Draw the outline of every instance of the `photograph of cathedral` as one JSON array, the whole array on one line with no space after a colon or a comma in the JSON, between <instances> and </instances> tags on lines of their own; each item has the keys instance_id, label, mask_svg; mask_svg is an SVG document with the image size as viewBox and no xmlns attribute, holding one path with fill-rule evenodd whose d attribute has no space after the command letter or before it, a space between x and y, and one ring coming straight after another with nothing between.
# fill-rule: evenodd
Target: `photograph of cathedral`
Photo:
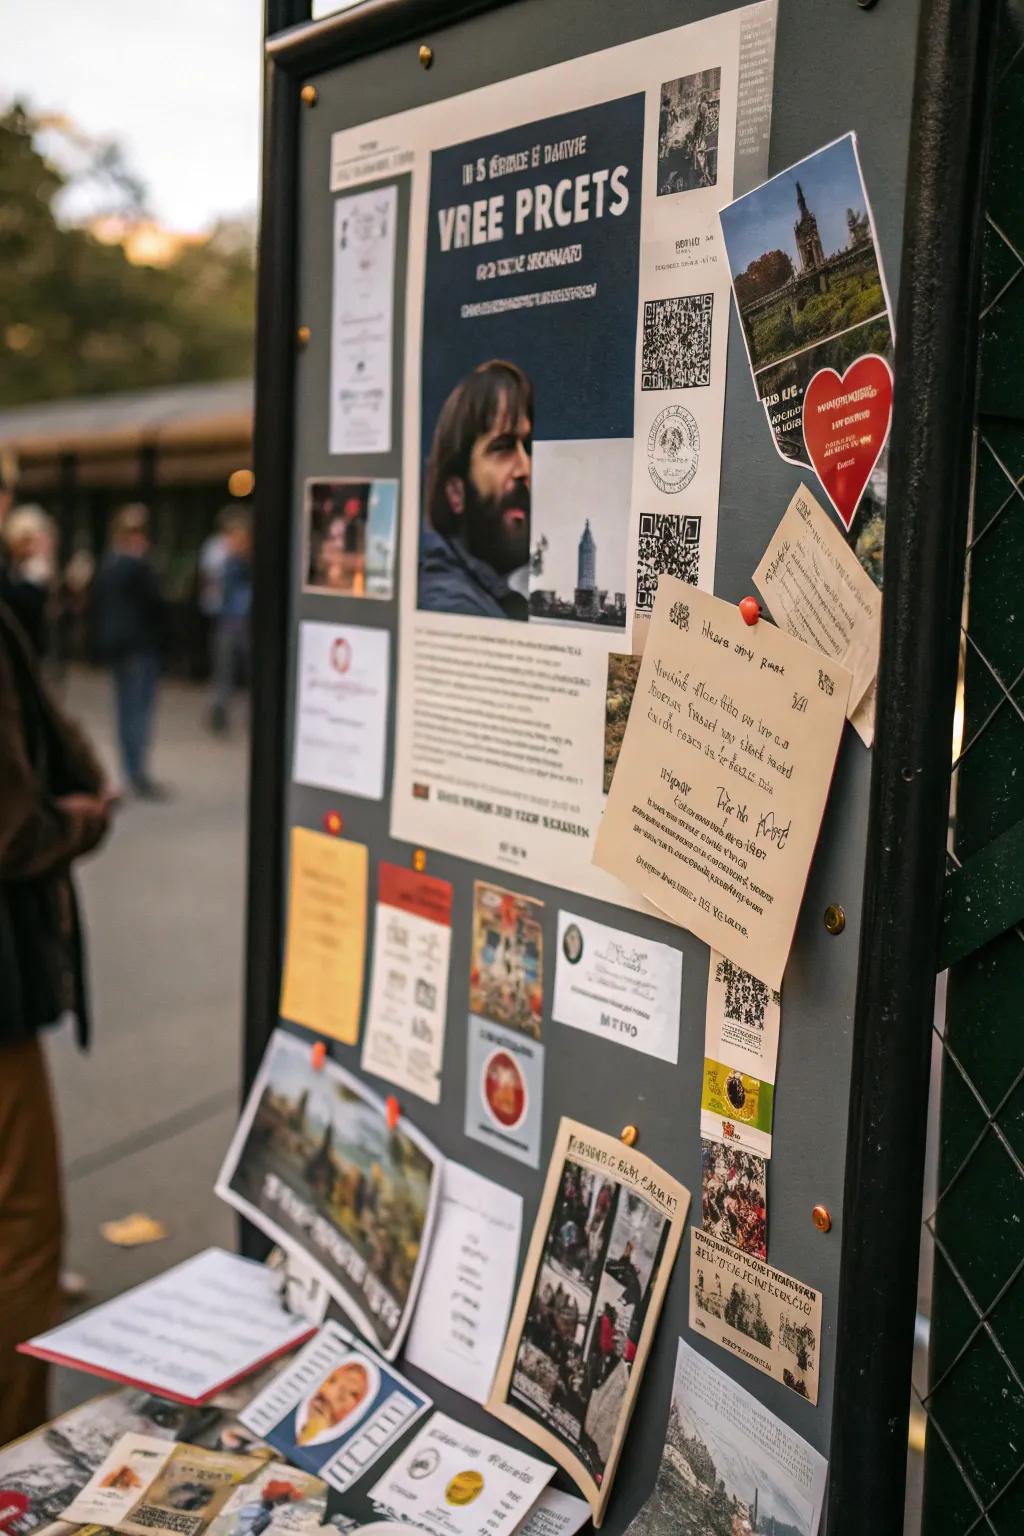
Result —
<instances>
[{"instance_id":1,"label":"photograph of cathedral","mask_svg":"<svg viewBox=\"0 0 1024 1536\"><path fill-rule=\"evenodd\" d=\"M880 317L886 318L887 306L863 184L852 137L848 135L784 172L722 211L721 221L734 282L735 295L753 372Z\"/></svg>"}]
</instances>

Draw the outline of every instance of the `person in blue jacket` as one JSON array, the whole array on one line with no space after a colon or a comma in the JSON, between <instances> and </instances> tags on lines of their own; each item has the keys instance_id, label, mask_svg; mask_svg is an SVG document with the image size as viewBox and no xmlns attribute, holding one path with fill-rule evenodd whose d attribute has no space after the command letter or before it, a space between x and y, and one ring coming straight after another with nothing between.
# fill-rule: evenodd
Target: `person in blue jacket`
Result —
<instances>
[{"instance_id":1,"label":"person in blue jacket","mask_svg":"<svg viewBox=\"0 0 1024 1536\"><path fill-rule=\"evenodd\" d=\"M478 366L450 393L439 415L427 467L419 566L418 607L422 610L520 620L529 619L528 599L510 585L509 576L527 565L530 552L530 496L532 460L533 394L531 381L514 363L493 359Z\"/></svg>"}]
</instances>

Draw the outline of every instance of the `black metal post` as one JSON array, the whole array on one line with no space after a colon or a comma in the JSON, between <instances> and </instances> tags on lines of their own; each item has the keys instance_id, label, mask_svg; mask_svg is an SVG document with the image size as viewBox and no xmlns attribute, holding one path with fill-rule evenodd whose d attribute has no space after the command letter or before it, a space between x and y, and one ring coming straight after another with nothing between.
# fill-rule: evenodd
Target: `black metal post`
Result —
<instances>
[{"instance_id":1,"label":"black metal post","mask_svg":"<svg viewBox=\"0 0 1024 1536\"><path fill-rule=\"evenodd\" d=\"M982 194L997 6L984 0L923 0L920 17L897 329L894 418L890 453L882 647L857 998L845 1199L834 1415L827 1526L830 1536L870 1536L902 1529L934 989L946 827L975 397Z\"/></svg>"}]
</instances>

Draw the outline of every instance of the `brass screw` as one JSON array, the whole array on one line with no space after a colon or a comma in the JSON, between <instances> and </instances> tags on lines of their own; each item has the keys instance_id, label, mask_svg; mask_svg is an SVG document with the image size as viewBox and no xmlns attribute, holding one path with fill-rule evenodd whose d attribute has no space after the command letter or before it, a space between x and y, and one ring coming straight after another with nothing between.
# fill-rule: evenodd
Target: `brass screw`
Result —
<instances>
[{"instance_id":1,"label":"brass screw","mask_svg":"<svg viewBox=\"0 0 1024 1536\"><path fill-rule=\"evenodd\" d=\"M421 873L425 870L427 861L426 852L422 848L418 848L413 852L412 862L414 870Z\"/></svg>"},{"instance_id":2,"label":"brass screw","mask_svg":"<svg viewBox=\"0 0 1024 1536\"><path fill-rule=\"evenodd\" d=\"M299 346L303 347L307 346L311 339L312 332L310 327L306 325L302 325L297 328L296 335L296 340Z\"/></svg>"},{"instance_id":3,"label":"brass screw","mask_svg":"<svg viewBox=\"0 0 1024 1536\"><path fill-rule=\"evenodd\" d=\"M812 1221L816 1228L819 1232L826 1233L830 1231L832 1226L832 1219L829 1210L824 1205L816 1205L812 1211Z\"/></svg>"},{"instance_id":4,"label":"brass screw","mask_svg":"<svg viewBox=\"0 0 1024 1536\"><path fill-rule=\"evenodd\" d=\"M846 917L842 906L835 904L829 904L826 908L824 914L824 925L829 935L836 936L842 933L846 925Z\"/></svg>"},{"instance_id":5,"label":"brass screw","mask_svg":"<svg viewBox=\"0 0 1024 1536\"><path fill-rule=\"evenodd\" d=\"M635 1125L629 1124L624 1127L620 1133L620 1140L628 1147L632 1147L636 1142L638 1138L638 1130Z\"/></svg>"},{"instance_id":6,"label":"brass screw","mask_svg":"<svg viewBox=\"0 0 1024 1536\"><path fill-rule=\"evenodd\" d=\"M424 43L419 46L418 55L419 63L424 70L430 69L434 61L434 52L430 45Z\"/></svg>"},{"instance_id":7,"label":"brass screw","mask_svg":"<svg viewBox=\"0 0 1024 1536\"><path fill-rule=\"evenodd\" d=\"M312 107L316 105L318 101L318 90L316 86L310 83L306 83L301 89L300 94L300 98L305 105Z\"/></svg>"}]
</instances>

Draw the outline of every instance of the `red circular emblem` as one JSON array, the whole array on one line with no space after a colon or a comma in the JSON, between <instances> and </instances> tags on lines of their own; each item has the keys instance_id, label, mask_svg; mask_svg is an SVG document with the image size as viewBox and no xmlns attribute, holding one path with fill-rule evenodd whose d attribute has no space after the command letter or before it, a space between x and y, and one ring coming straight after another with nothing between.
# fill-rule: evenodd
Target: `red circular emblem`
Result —
<instances>
[{"instance_id":1,"label":"red circular emblem","mask_svg":"<svg viewBox=\"0 0 1024 1536\"><path fill-rule=\"evenodd\" d=\"M335 671L342 674L346 673L350 667L352 659L352 649L348 640L344 636L339 636L332 642L330 656L331 664Z\"/></svg>"},{"instance_id":2,"label":"red circular emblem","mask_svg":"<svg viewBox=\"0 0 1024 1536\"><path fill-rule=\"evenodd\" d=\"M483 1091L486 1107L493 1118L505 1129L513 1129L521 1123L525 1115L527 1104L527 1089L522 1071L512 1055L503 1050L496 1050L489 1057L485 1066L483 1081Z\"/></svg>"}]
</instances>

